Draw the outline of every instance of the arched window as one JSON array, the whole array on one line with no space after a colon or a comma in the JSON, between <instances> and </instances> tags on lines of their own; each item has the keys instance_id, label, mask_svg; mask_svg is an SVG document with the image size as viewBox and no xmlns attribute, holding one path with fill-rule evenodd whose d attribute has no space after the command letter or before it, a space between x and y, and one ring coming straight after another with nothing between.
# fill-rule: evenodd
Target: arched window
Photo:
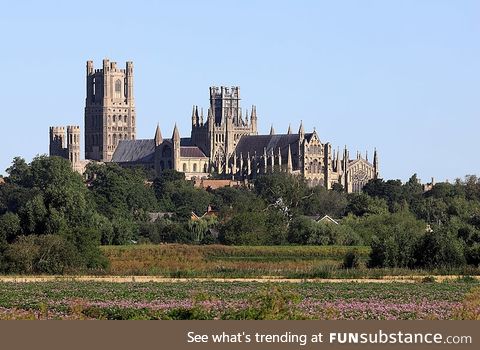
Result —
<instances>
[{"instance_id":1,"label":"arched window","mask_svg":"<svg viewBox=\"0 0 480 350\"><path fill-rule=\"evenodd\" d=\"M115 86L115 98L121 98L121 96L122 84L120 79L118 79L117 81L116 79Z\"/></svg>"},{"instance_id":2,"label":"arched window","mask_svg":"<svg viewBox=\"0 0 480 350\"><path fill-rule=\"evenodd\" d=\"M183 172L187 172L187 164L185 163L183 163Z\"/></svg>"},{"instance_id":3,"label":"arched window","mask_svg":"<svg viewBox=\"0 0 480 350\"><path fill-rule=\"evenodd\" d=\"M164 161L160 161L160 170L164 170Z\"/></svg>"},{"instance_id":4,"label":"arched window","mask_svg":"<svg viewBox=\"0 0 480 350\"><path fill-rule=\"evenodd\" d=\"M195 164L197 163L193 164L193 172L197 172L197 164Z\"/></svg>"},{"instance_id":5,"label":"arched window","mask_svg":"<svg viewBox=\"0 0 480 350\"><path fill-rule=\"evenodd\" d=\"M169 159L168 164L168 169L172 169L172 163Z\"/></svg>"},{"instance_id":6,"label":"arched window","mask_svg":"<svg viewBox=\"0 0 480 350\"><path fill-rule=\"evenodd\" d=\"M204 164L204 171L206 174L208 170L207 165L208 164Z\"/></svg>"},{"instance_id":7,"label":"arched window","mask_svg":"<svg viewBox=\"0 0 480 350\"><path fill-rule=\"evenodd\" d=\"M117 139L116 134L113 134L113 144L116 145L117 143Z\"/></svg>"}]
</instances>

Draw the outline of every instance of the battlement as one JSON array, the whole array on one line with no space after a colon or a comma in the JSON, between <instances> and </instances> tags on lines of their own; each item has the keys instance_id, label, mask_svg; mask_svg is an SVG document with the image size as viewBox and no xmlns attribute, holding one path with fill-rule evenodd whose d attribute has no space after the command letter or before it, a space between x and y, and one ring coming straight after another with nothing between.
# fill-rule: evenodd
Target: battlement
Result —
<instances>
[{"instance_id":1,"label":"battlement","mask_svg":"<svg viewBox=\"0 0 480 350\"><path fill-rule=\"evenodd\" d=\"M80 126L76 125L71 125L67 126L67 133L80 133ZM63 129L65 129L64 127Z\"/></svg>"},{"instance_id":2,"label":"battlement","mask_svg":"<svg viewBox=\"0 0 480 350\"><path fill-rule=\"evenodd\" d=\"M51 134L64 134L66 129L62 126L51 126L49 129Z\"/></svg>"},{"instance_id":3,"label":"battlement","mask_svg":"<svg viewBox=\"0 0 480 350\"><path fill-rule=\"evenodd\" d=\"M239 99L240 97L240 87L238 86L234 86L228 87L224 86L216 87L218 86L213 86L211 87L210 88L210 97L211 99L215 98L234 98Z\"/></svg>"},{"instance_id":4,"label":"battlement","mask_svg":"<svg viewBox=\"0 0 480 350\"><path fill-rule=\"evenodd\" d=\"M127 61L126 64L126 68L118 68L117 64L118 63L113 61L109 61L109 59L104 59L103 62L102 68L100 68L94 69L94 63L92 60L88 60L87 63L87 75L96 74L100 73L101 75L105 72L116 72L123 73L129 75L131 75L133 71L133 62L131 61Z\"/></svg>"}]
</instances>

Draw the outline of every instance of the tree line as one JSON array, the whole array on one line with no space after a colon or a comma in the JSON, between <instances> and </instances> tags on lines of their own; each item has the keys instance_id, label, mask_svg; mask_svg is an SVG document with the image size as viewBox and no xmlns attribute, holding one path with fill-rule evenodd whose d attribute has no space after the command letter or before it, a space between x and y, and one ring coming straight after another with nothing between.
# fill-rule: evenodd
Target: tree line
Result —
<instances>
[{"instance_id":1,"label":"tree line","mask_svg":"<svg viewBox=\"0 0 480 350\"><path fill-rule=\"evenodd\" d=\"M101 253L99 245L119 245L141 243L172 243L248 245L369 245L371 249L369 267L383 267L432 268L446 266L480 265L480 180L475 176L468 176L453 183L439 183L425 193L415 174L406 182L378 179L370 181L360 194L347 194L339 184L329 191L320 186L310 188L302 177L278 173L258 177L250 187L225 187L212 190L197 188L179 172L166 171L156 178L149 172L142 169L126 169L114 164L90 164L84 177L73 171L68 161L57 157L38 156L29 163L21 158L14 159L0 188L0 272L61 273L80 268L89 269L104 269L108 263ZM338 221L339 225L313 220L328 215ZM210 205L216 214L202 216ZM192 212L198 216L192 221Z\"/></svg>"}]
</instances>

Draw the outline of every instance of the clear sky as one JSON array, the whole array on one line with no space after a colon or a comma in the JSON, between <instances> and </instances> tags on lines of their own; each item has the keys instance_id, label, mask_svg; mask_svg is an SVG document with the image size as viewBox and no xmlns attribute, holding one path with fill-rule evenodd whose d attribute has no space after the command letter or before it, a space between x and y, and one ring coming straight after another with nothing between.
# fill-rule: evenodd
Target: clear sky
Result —
<instances>
[{"instance_id":1,"label":"clear sky","mask_svg":"<svg viewBox=\"0 0 480 350\"><path fill-rule=\"evenodd\" d=\"M85 94L85 63L91 58L99 68L105 56L123 66L126 60L134 60L137 138L153 138L156 124L160 123L164 137L170 137L175 121L179 125L182 136L189 136L192 104L208 108L208 86L213 85L240 85L244 108L256 103L260 132L268 133L272 122L278 134L286 131L290 122L295 131L302 119L307 132L316 127L322 142L331 142L334 149L348 145L351 157L358 150L372 154L374 146L379 150L381 177L406 180L415 172L425 182L433 176L440 181L480 173L479 151L480 147L480 1L447 0L347 1L197 1L10 1L0 0L1 95L0 173L4 173L14 156L20 155L30 160L34 155L48 153L48 126L78 124L83 128L83 113Z\"/></svg>"}]
</instances>

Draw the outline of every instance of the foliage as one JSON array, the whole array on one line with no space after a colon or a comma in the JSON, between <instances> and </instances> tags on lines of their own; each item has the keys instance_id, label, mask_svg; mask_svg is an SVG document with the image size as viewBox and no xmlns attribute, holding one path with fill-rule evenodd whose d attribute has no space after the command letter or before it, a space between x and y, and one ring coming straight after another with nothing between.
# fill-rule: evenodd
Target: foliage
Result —
<instances>
[{"instance_id":1,"label":"foliage","mask_svg":"<svg viewBox=\"0 0 480 350\"><path fill-rule=\"evenodd\" d=\"M343 262L342 267L346 269L358 268L359 266L359 262L360 258L357 250L354 249L349 251L345 254Z\"/></svg>"}]
</instances>

